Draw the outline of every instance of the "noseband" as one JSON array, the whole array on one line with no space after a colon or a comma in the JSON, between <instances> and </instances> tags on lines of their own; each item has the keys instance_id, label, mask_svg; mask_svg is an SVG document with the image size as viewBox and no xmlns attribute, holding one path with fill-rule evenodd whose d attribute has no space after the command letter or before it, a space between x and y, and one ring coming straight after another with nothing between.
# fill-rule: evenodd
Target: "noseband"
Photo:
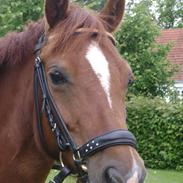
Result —
<instances>
[{"instance_id":1,"label":"noseband","mask_svg":"<svg viewBox=\"0 0 183 183\"><path fill-rule=\"evenodd\" d=\"M136 144L136 140L133 134L127 130L119 129L111 131L96 137L90 140L86 143L80 147L78 147L67 128L63 118L55 103L48 86L46 76L44 65L42 61L40 56L40 52L45 43L45 38L44 33L39 39L36 45L35 49L36 57L35 61L34 78L34 97L36 113L37 123L40 140L44 149L45 149L48 154L50 154L46 145L47 144L45 140L44 132L42 126L42 113L44 112L46 115L48 123L55 137L60 152L64 152L68 150L72 151L73 158L77 171L76 172L82 183L88 183L88 178L87 168L85 165L85 161L91 156L104 149L114 146L123 145L127 145L131 146L135 148ZM63 162L60 168L60 173L49 183L58 183L63 182L66 177L71 173L71 170L64 166ZM40 100L40 93L42 97ZM81 30L80 31L81 33L84 29ZM42 104L42 110L40 107Z\"/></svg>"}]
</instances>

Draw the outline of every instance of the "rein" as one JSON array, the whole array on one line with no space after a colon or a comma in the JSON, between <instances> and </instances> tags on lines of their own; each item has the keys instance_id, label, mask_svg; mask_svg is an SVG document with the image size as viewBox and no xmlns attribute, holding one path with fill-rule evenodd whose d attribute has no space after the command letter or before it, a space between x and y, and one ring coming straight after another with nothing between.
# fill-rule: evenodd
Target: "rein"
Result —
<instances>
[{"instance_id":1,"label":"rein","mask_svg":"<svg viewBox=\"0 0 183 183\"><path fill-rule=\"evenodd\" d=\"M70 150L72 153L74 162L77 170L77 174L79 179L82 183L88 183L88 178L87 168L85 165L86 160L91 156L104 149L114 146L123 145L127 145L131 146L135 148L136 146L136 140L133 134L127 130L119 129L113 130L89 140L89 141L80 147L75 143L68 130L65 122L62 116L55 103L48 86L47 81L44 65L40 56L41 50L45 43L45 36L46 35L42 34L37 43L35 47L35 53L36 55L34 69L34 98L36 114L37 124L40 140L43 147L47 154L55 159L59 159L52 156L48 149L42 125L42 113L46 113L47 120L53 134L54 134L60 153ZM65 178L73 172L63 164L62 160L60 167L59 165L60 170L59 174L55 177L53 181L50 181L50 183L58 183L63 182ZM81 33L90 30L82 28L77 30L76 33ZM100 33L96 31L98 30L94 30L93 33ZM40 102L40 98L39 93L42 97Z\"/></svg>"}]
</instances>

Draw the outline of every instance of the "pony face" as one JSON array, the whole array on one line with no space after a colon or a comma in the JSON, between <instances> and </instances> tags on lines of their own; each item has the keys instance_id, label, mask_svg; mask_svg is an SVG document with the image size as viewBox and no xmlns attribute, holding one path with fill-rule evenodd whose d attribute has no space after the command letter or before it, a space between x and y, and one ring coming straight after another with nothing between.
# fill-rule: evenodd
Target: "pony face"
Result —
<instances>
[{"instance_id":1,"label":"pony face","mask_svg":"<svg viewBox=\"0 0 183 183\"><path fill-rule=\"evenodd\" d=\"M69 1L57 0L47 0L45 4L46 36L47 40L45 45L41 51L41 57L44 63L49 88L54 100L66 123L68 129L75 141L80 146L92 138L112 130L121 129L127 129L126 122L125 97L129 81L134 77L130 67L126 61L121 58L114 44L111 34L119 23L122 17L124 8L124 1L120 0L114 1L109 1L103 10L98 15L73 5L69 5ZM143 182L145 173L143 162L134 148L127 146L115 146L104 150L91 157L85 162L88 169L89 181L92 183L117 183L139 183ZM63 154L64 162L74 170L74 166L71 156L67 157L69 152Z\"/></svg>"}]
</instances>

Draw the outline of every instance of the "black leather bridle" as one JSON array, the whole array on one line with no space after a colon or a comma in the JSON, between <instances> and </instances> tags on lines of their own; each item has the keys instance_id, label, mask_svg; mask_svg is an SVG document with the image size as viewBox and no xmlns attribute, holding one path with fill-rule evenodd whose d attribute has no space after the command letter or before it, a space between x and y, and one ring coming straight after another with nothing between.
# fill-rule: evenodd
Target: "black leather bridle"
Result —
<instances>
[{"instance_id":1,"label":"black leather bridle","mask_svg":"<svg viewBox=\"0 0 183 183\"><path fill-rule=\"evenodd\" d=\"M102 150L112 146L127 145L131 146L135 148L136 144L136 140L133 134L127 130L119 129L107 132L90 140L86 143L80 147L77 146L75 142L67 128L63 118L55 103L48 86L47 81L44 65L40 56L40 52L45 43L45 37L43 33L35 47L36 60L35 58L34 81L34 97L36 114L38 130L41 142L44 149L47 149L46 144L47 146L44 135L44 131L42 127L42 113L44 112L46 115L48 123L56 139L58 147L61 153L67 150L71 150L73 156L73 160L76 166L77 172L76 172L82 183L88 183L88 176L87 169L84 165L84 162L91 156ZM62 166L60 166L60 173L50 182L56 183L64 182L63 181L72 171L66 167L65 167L62 162ZM42 98L40 100L40 94Z\"/></svg>"}]
</instances>

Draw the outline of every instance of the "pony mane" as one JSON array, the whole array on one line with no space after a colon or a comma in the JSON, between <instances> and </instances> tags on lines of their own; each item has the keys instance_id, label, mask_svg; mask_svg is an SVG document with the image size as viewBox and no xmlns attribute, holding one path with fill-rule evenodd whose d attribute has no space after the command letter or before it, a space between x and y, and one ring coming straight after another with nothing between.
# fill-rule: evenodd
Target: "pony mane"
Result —
<instances>
[{"instance_id":1,"label":"pony mane","mask_svg":"<svg viewBox=\"0 0 183 183\"><path fill-rule=\"evenodd\" d=\"M38 22L32 22L28 24L29 25L25 27L23 32L18 32L20 33L14 32L8 33L5 37L1 38L0 39L0 66L6 65L9 66L14 65L18 63L20 63L24 61L32 55L34 51L34 47L37 40L39 36L44 29L44 27L43 20L39 20Z\"/></svg>"},{"instance_id":2,"label":"pony mane","mask_svg":"<svg viewBox=\"0 0 183 183\"><path fill-rule=\"evenodd\" d=\"M45 25L45 19L42 19L36 22L32 22L27 25L22 32L16 33L18 32L13 32L9 33L4 37L0 39L0 67L5 66L3 65L11 66L25 61L32 56L34 51L34 47L40 35L44 31ZM100 32L105 32L104 26L102 22L102 19L91 11L82 8L76 5L70 5L66 18L58 23L53 29L49 31L55 35L54 50L59 50L66 47L67 45L71 48L72 44L68 44L68 42L78 28L87 28L96 29ZM84 35L91 35L91 32L89 32Z\"/></svg>"}]
</instances>

